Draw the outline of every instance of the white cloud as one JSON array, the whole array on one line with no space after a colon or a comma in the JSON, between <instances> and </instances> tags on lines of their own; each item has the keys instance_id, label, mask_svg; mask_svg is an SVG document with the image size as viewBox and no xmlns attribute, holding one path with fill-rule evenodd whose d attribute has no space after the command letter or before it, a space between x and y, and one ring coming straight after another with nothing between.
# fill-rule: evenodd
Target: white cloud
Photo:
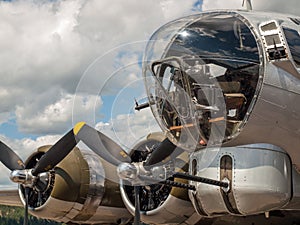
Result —
<instances>
[{"instance_id":1,"label":"white cloud","mask_svg":"<svg viewBox=\"0 0 300 225\"><path fill-rule=\"evenodd\" d=\"M0 123L7 122L10 118L16 119L18 128L21 132L32 133L40 135L63 133L68 130L74 121L94 119L102 103L99 93L116 93L125 85L137 79L140 75L140 65L139 61L146 42L150 35L160 26L168 21L189 13L195 0L167 0L149 1L129 0L125 1L109 0L72 0L42 1L27 0L7 2L0 1L0 78L0 99L1 103L0 118ZM108 125L97 125L109 133L112 128L122 144L131 145L127 140L137 139L149 132L152 125L157 126L149 111L126 116L116 109L114 117ZM25 160L31 152L39 146L46 144L54 144L60 135L42 136L34 140L29 138L17 140L5 136L6 131L2 130L0 139L18 152L21 156ZM86 79L84 90L76 90L78 83L88 68L91 79ZM8 170L0 166L0 182L7 180ZM101 62L92 70L90 66L99 56ZM110 78L111 74L118 76L124 73L122 79ZM133 101L132 97L128 97L122 104ZM109 91L100 91L103 84ZM81 107L71 107L75 96L75 105ZM140 44L130 44L139 42Z\"/></svg>"},{"instance_id":2,"label":"white cloud","mask_svg":"<svg viewBox=\"0 0 300 225\"><path fill-rule=\"evenodd\" d=\"M65 97L59 93L64 93L74 95L78 83L84 72L95 59L119 45L137 41L145 41L154 30L164 23L176 17L189 13L195 0L171 0L149 1L127 0L129 1L101 0L40 1L28 0L24 1L0 2L0 57L1 77L0 90L1 112L17 114L18 125L23 132L37 133L47 131L43 128L45 121L57 128L49 129L49 133L64 128L59 125L58 117L48 115L59 102L63 102ZM94 79L89 80L89 86L93 87L94 83L105 81L107 75L116 70L112 54L109 59L102 59L104 66L93 73ZM61 115L60 121L66 121L65 115ZM117 86L121 82L115 82Z\"/></svg>"},{"instance_id":3,"label":"white cloud","mask_svg":"<svg viewBox=\"0 0 300 225\"><path fill-rule=\"evenodd\" d=\"M18 106L16 110L16 118L21 131L23 132L43 134L50 133L60 133L61 131L65 132L68 128L72 127L72 119L73 117L84 119L85 115L90 114L95 114L99 109L102 103L100 96L93 96L89 95L85 96L76 94L76 104L80 105L81 109L80 111L73 111L73 101L75 96L70 94L64 94L59 100L52 104L48 105L42 109L37 113L29 107L24 107Z\"/></svg>"},{"instance_id":4,"label":"white cloud","mask_svg":"<svg viewBox=\"0 0 300 225\"><path fill-rule=\"evenodd\" d=\"M150 133L158 131L162 131L161 130L154 119L150 109L143 109L145 110L138 111L133 114L121 114L107 123L100 122L95 126L98 130L102 132L116 142L126 150L130 149L139 141L144 138Z\"/></svg>"},{"instance_id":5,"label":"white cloud","mask_svg":"<svg viewBox=\"0 0 300 225\"><path fill-rule=\"evenodd\" d=\"M0 125L5 122L6 122L10 119L11 115L9 112L4 112L0 113Z\"/></svg>"},{"instance_id":6,"label":"white cloud","mask_svg":"<svg viewBox=\"0 0 300 225\"><path fill-rule=\"evenodd\" d=\"M222 9L232 9L241 8L242 1L234 0L230 0L226 1L218 0L210 1L212 0L203 0L203 2L202 9L205 10Z\"/></svg>"},{"instance_id":7,"label":"white cloud","mask_svg":"<svg viewBox=\"0 0 300 225\"><path fill-rule=\"evenodd\" d=\"M254 9L269 11L281 12L282 13L292 14L300 16L299 7L298 9L299 3L299 1L295 0L288 0L284 1L276 0L272 0L272 2L268 1L265 1L253 0L253 5Z\"/></svg>"},{"instance_id":8,"label":"white cloud","mask_svg":"<svg viewBox=\"0 0 300 225\"><path fill-rule=\"evenodd\" d=\"M189 0L177 0L141 1L137 0L119 1L113 1L105 0L101 1L95 0L91 0L86 3L82 9L79 16L78 31L90 38L90 40L96 41L100 41L105 44L109 43L117 43L117 44L148 39L148 35L152 33L157 28L164 23L170 20L189 13L192 8L195 1Z\"/></svg>"},{"instance_id":9,"label":"white cloud","mask_svg":"<svg viewBox=\"0 0 300 225\"><path fill-rule=\"evenodd\" d=\"M297 15L299 16L300 14L298 8L299 1L297 0L289 0L285 1L279 0L266 1L256 0L252 0L253 9L255 10L266 11L271 11L285 13ZM243 8L242 5L243 0L226 0L228 1L216 0L213 1L209 0L203 0L203 10L224 9L239 9Z\"/></svg>"}]
</instances>

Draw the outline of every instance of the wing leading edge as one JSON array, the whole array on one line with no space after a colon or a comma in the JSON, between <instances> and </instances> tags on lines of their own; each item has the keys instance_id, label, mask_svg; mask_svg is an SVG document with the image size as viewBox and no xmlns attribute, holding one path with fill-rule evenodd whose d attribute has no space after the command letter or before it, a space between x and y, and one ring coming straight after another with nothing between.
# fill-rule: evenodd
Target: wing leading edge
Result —
<instances>
[{"instance_id":1,"label":"wing leading edge","mask_svg":"<svg viewBox=\"0 0 300 225\"><path fill-rule=\"evenodd\" d=\"M15 206L19 206L23 207L23 205L20 199L18 190L16 189L12 189L8 190L0 190L0 205Z\"/></svg>"}]
</instances>

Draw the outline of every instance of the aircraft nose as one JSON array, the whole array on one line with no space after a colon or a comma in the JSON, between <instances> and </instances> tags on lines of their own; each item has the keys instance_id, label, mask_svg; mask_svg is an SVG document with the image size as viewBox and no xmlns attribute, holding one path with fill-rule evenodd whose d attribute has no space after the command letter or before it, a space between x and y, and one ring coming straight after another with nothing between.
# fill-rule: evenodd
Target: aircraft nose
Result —
<instances>
[{"instance_id":1,"label":"aircraft nose","mask_svg":"<svg viewBox=\"0 0 300 225\"><path fill-rule=\"evenodd\" d=\"M146 50L145 62L143 73L150 102L156 103L150 105L153 113L159 124L173 143L191 152L198 148L231 140L240 132L249 115L250 106L254 104L255 100L254 96L257 89L261 73L258 40L253 31L253 27L240 17L239 13L215 12L213 13L205 13L195 16L180 19L162 27L155 33ZM165 48L161 47L161 41L165 42Z\"/></svg>"}]
</instances>

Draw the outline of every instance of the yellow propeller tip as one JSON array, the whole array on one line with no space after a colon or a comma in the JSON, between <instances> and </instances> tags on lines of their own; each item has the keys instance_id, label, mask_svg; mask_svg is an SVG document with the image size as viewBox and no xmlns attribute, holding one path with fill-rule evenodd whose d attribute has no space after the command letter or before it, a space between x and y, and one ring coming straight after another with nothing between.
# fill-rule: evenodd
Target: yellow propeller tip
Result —
<instances>
[{"instance_id":1,"label":"yellow propeller tip","mask_svg":"<svg viewBox=\"0 0 300 225\"><path fill-rule=\"evenodd\" d=\"M77 135L81 129L86 123L84 122L79 122L74 126L73 131L75 135Z\"/></svg>"}]
</instances>

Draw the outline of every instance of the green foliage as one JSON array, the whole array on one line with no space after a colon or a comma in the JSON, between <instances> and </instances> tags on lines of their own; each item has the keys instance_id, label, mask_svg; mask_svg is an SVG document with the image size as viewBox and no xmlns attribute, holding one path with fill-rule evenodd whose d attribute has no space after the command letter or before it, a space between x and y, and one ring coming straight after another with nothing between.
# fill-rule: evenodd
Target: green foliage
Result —
<instances>
[{"instance_id":1,"label":"green foliage","mask_svg":"<svg viewBox=\"0 0 300 225\"><path fill-rule=\"evenodd\" d=\"M23 225L24 213L24 209L20 207L18 207L4 206L0 205L0 225ZM29 217L28 224L31 225L61 225L61 223L54 222L49 220L45 220L39 219L30 215Z\"/></svg>"}]
</instances>

